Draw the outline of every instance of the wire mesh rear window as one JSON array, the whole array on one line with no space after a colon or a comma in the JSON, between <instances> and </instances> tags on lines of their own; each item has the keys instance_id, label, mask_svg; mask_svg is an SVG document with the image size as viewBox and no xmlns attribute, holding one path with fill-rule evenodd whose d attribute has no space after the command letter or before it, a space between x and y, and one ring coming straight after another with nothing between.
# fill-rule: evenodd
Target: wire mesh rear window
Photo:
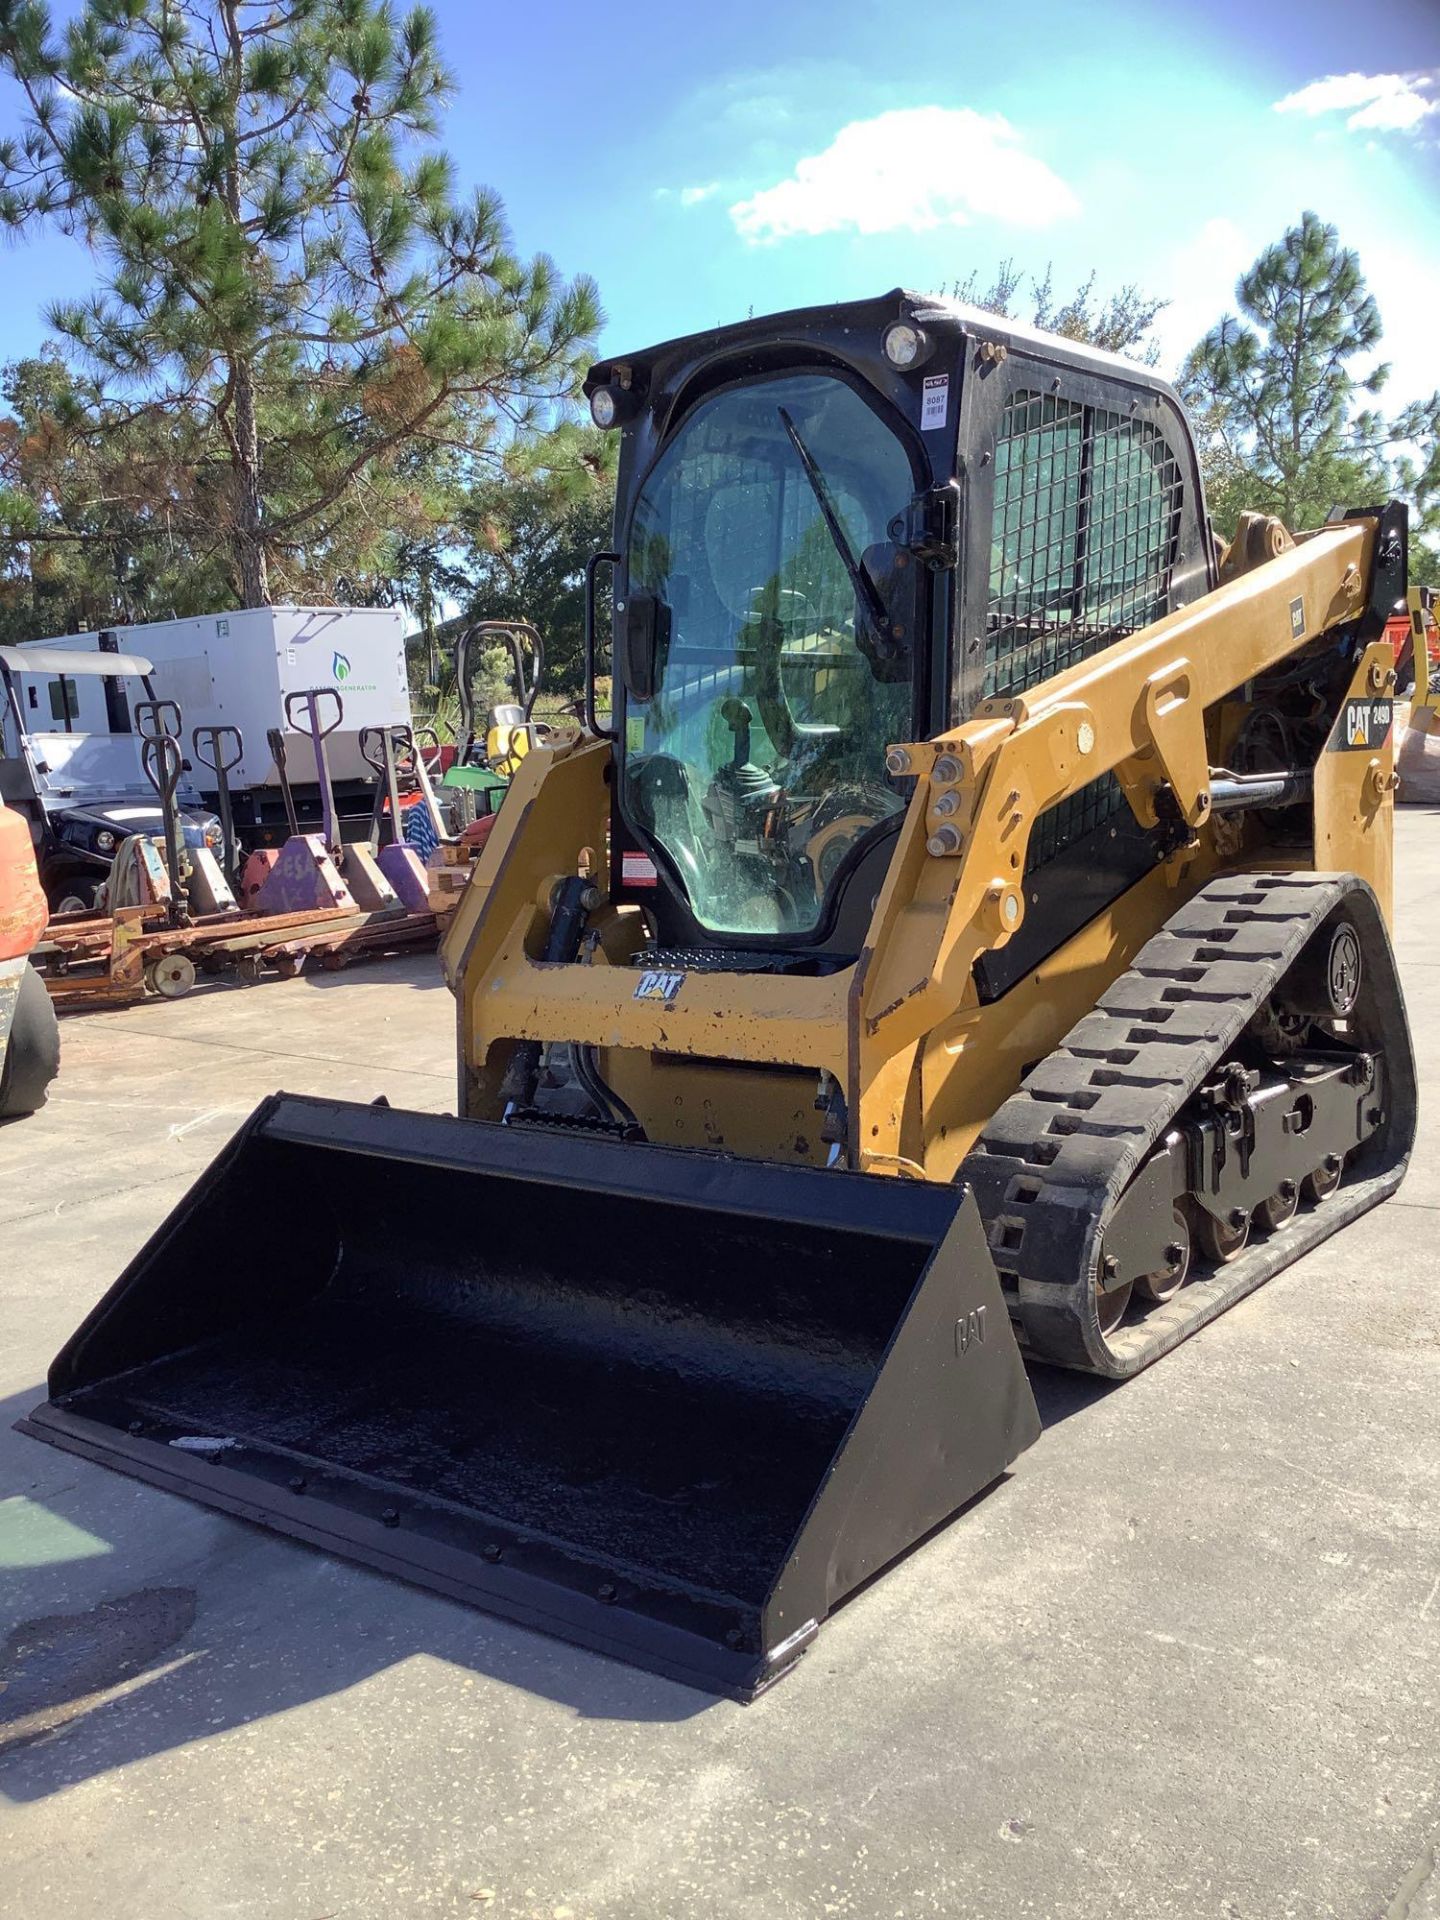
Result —
<instances>
[{"instance_id":1,"label":"wire mesh rear window","mask_svg":"<svg viewBox=\"0 0 1440 1920\"><path fill-rule=\"evenodd\" d=\"M1035 686L1166 613L1181 521L1182 483L1178 464L1161 431L1151 423L1053 395L1021 389L1005 405L995 454L995 491L983 695L1005 698ZM1028 871L1043 864L1105 821L1124 800L1112 775L1106 775L1042 817L1031 840Z\"/></svg>"}]
</instances>

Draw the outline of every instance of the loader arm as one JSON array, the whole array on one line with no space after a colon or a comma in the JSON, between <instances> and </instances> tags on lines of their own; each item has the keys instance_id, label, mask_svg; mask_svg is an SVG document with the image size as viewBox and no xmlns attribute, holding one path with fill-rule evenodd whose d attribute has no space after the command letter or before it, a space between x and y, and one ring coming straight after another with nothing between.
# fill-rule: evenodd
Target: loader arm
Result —
<instances>
[{"instance_id":1,"label":"loader arm","mask_svg":"<svg viewBox=\"0 0 1440 1920\"><path fill-rule=\"evenodd\" d=\"M1013 700L984 702L968 723L929 741L901 748L919 780L854 985L854 1093L862 1138L873 1156L899 1155L904 1092L916 1048L937 1026L980 1010L972 973L978 955L1005 945L1020 932L1028 908L1022 880L1031 830L1040 815L1105 772L1117 771L1136 817L1153 826L1159 797L1167 794L1180 834L1165 867L1166 884L1195 883L1218 864L1209 823L1212 813L1208 735L1218 702L1301 646L1354 621L1365 604L1377 524L1367 520L1330 527L1182 610ZM1323 769L1316 833L1352 870L1362 872L1390 907L1389 832L1362 832L1390 803L1393 745L1388 736L1363 766L1346 759ZM1394 687L1392 664L1379 643L1356 666L1353 689L1359 697L1387 695Z\"/></svg>"}]
</instances>

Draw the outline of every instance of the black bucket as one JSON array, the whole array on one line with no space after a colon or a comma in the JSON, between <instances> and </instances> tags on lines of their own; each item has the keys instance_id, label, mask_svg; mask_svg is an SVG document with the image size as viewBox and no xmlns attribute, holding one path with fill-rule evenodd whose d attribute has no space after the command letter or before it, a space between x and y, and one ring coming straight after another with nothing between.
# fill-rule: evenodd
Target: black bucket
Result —
<instances>
[{"instance_id":1,"label":"black bucket","mask_svg":"<svg viewBox=\"0 0 1440 1920\"><path fill-rule=\"evenodd\" d=\"M538 1628L714 1690L747 1699L784 1670L837 1602L992 1482L1038 1434L1038 1418L969 1191L281 1095L265 1102L61 1352L27 1432L155 1483Z\"/></svg>"}]
</instances>

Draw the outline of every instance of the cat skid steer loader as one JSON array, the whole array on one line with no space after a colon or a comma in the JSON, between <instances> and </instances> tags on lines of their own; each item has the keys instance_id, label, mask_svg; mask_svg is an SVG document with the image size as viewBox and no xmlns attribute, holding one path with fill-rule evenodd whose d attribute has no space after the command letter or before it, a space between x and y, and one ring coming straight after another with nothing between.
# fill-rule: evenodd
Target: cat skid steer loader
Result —
<instances>
[{"instance_id":1,"label":"cat skid steer loader","mask_svg":"<svg viewBox=\"0 0 1440 1920\"><path fill-rule=\"evenodd\" d=\"M1415 1129L1415 1069L1390 941L1394 658L1384 621L1407 584L1404 509L1366 506L1299 537L1255 514L1223 551L1209 534L1193 441L1175 396L1150 370L951 302L902 294L747 322L596 365L586 383L596 421L622 434L613 552L591 563L591 712L581 740L527 753L445 942L460 1017L458 1119L277 1094L263 1105L63 1349L28 1431L77 1453L563 1637L743 1700L784 1673L837 1604L1000 1477L1039 1432L1029 1363L1131 1376L1398 1186ZM608 719L594 712L594 610L608 565L617 691Z\"/></svg>"}]
</instances>

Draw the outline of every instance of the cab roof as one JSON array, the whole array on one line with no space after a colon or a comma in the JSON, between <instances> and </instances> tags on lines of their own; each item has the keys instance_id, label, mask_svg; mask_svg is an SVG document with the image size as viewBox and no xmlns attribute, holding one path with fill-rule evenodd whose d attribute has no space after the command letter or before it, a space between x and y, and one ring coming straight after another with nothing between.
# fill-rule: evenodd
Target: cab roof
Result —
<instances>
[{"instance_id":1,"label":"cab roof","mask_svg":"<svg viewBox=\"0 0 1440 1920\"><path fill-rule=\"evenodd\" d=\"M594 363L584 379L586 395L624 371L650 370L659 364L702 359L722 348L741 348L784 339L799 342L849 329L880 332L896 319L910 319L944 334L960 334L1030 352L1050 362L1117 380L1163 395L1180 405L1172 386L1151 367L1118 354L1031 326L948 296L897 288L870 299L791 309L683 336L631 353L616 353Z\"/></svg>"}]
</instances>

